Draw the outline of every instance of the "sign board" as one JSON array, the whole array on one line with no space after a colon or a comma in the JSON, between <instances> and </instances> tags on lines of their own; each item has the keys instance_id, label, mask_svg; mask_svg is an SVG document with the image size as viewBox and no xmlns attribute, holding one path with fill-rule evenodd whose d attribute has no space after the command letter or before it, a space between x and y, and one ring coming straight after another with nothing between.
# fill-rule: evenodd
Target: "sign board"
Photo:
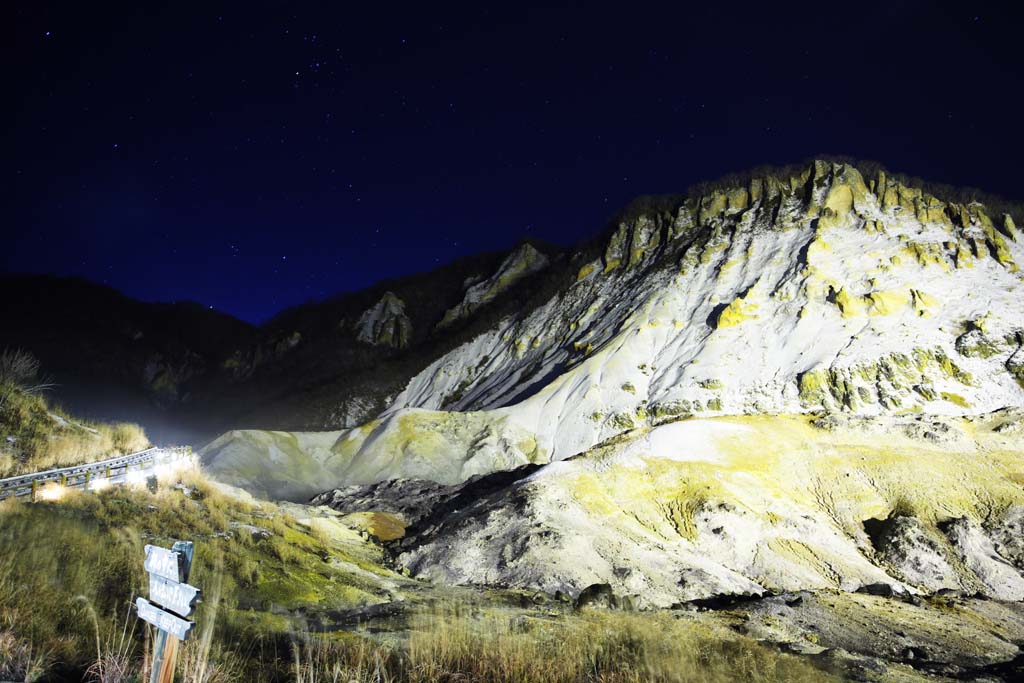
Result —
<instances>
[{"instance_id":1,"label":"sign board","mask_svg":"<svg viewBox=\"0 0 1024 683\"><path fill-rule=\"evenodd\" d=\"M157 575L175 582L183 582L187 580L186 571L186 558L184 554L173 550L169 550L158 546L146 545L145 550L146 556L144 567L147 572Z\"/></svg>"},{"instance_id":2,"label":"sign board","mask_svg":"<svg viewBox=\"0 0 1024 683\"><path fill-rule=\"evenodd\" d=\"M156 574L149 574L149 585L150 589L149 598L161 607L182 617L186 617L191 614L200 594L201 590L185 583L175 582Z\"/></svg>"},{"instance_id":3,"label":"sign board","mask_svg":"<svg viewBox=\"0 0 1024 683\"><path fill-rule=\"evenodd\" d=\"M137 597L136 605L139 617L164 632L182 641L186 640L195 624L161 609L142 597Z\"/></svg>"}]
</instances>

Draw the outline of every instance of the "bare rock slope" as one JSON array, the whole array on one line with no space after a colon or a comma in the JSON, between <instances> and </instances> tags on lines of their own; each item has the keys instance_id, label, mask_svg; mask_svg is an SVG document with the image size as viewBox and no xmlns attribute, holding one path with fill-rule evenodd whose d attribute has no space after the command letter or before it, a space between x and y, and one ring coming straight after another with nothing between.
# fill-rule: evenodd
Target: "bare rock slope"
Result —
<instances>
[{"instance_id":1,"label":"bare rock slope","mask_svg":"<svg viewBox=\"0 0 1024 683\"><path fill-rule=\"evenodd\" d=\"M415 574L452 582L494 584L576 593L601 583L643 605L660 606L712 596L830 588L932 593L944 589L1011 600L1024 599L1019 533L1024 512L1024 374L1024 280L1018 266L1024 259L1020 232L1010 215L991 215L983 204L947 202L880 174L867 179L851 165L817 162L791 177L769 176L623 217L599 249L583 249L570 259L574 275L543 300L478 332L415 375L379 416L359 427L324 437L304 488L275 489L271 449L258 431L227 435L203 457L219 477L277 496L349 486L323 500L345 510L391 509L384 492L399 482L427 481L432 502L392 509L411 525L396 558ZM465 301L482 300L491 287L468 282Z\"/></svg>"}]
</instances>

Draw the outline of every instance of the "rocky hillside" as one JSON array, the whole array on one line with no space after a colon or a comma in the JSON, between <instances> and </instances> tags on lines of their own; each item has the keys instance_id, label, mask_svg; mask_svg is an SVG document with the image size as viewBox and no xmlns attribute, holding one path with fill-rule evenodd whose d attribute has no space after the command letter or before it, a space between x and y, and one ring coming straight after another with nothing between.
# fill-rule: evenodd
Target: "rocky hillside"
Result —
<instances>
[{"instance_id":1,"label":"rocky hillside","mask_svg":"<svg viewBox=\"0 0 1024 683\"><path fill-rule=\"evenodd\" d=\"M369 483L395 477L423 476L447 483L510 466L565 459L621 433L691 415L729 415L828 411L871 415L919 412L937 415L976 414L1024 404L1024 280L1017 264L1024 261L1024 245L1011 215L990 216L983 205L946 202L893 180L883 172L867 180L851 165L816 162L796 175L763 177L622 219L599 250L578 253L565 261L574 276L550 295L498 320L419 371L375 419L340 435L331 453L334 483Z\"/></svg>"},{"instance_id":2,"label":"rocky hillside","mask_svg":"<svg viewBox=\"0 0 1024 683\"><path fill-rule=\"evenodd\" d=\"M365 291L345 294L286 310L262 326L253 326L195 303L155 304L133 300L112 289L74 278L10 275L0 276L0 348L25 348L40 358L55 384L53 396L77 413L96 419L130 419L144 424L157 441L181 440L203 443L226 429L242 426L299 429L350 428L377 414L414 374L472 333L473 326L488 326L492 317L510 310L514 296L527 294L539 285L537 281L524 281L524 274L538 274L559 254L545 245L522 243L509 252L470 257L430 272L381 283Z\"/></svg>"},{"instance_id":3,"label":"rocky hillside","mask_svg":"<svg viewBox=\"0 0 1024 683\"><path fill-rule=\"evenodd\" d=\"M681 602L724 595L752 595L817 589L880 590L890 594L935 593L943 590L1013 601L1024 600L1024 411L1018 410L977 418L856 418L748 417L690 419L636 431L576 457L535 469L525 468L490 495L464 495L480 481L457 487L461 504L436 507L437 493L405 493L399 502L387 495L395 484L327 494L318 500L345 510L369 508L405 515L416 523L396 550L398 562L416 574L448 584L494 584L576 594L593 584L607 584L619 596L646 607L668 607ZM418 519L406 508L416 501L432 510Z\"/></svg>"},{"instance_id":4,"label":"rocky hillside","mask_svg":"<svg viewBox=\"0 0 1024 683\"><path fill-rule=\"evenodd\" d=\"M691 599L825 588L909 594L944 590L1024 600L1024 560L1019 543L1024 515L1024 275L1024 242L1011 214L991 214L984 204L944 200L880 173L868 178L851 165L819 161L789 175L770 175L626 213L598 246L564 257L549 287L431 362L373 419L351 429L313 435L240 431L224 435L203 453L214 475L265 496L301 498L325 487L338 487L316 499L347 513L387 512L409 527L394 547L395 561L417 575L455 583L504 585L577 595L595 583L642 605L664 607Z\"/></svg>"},{"instance_id":5,"label":"rocky hillside","mask_svg":"<svg viewBox=\"0 0 1024 683\"><path fill-rule=\"evenodd\" d=\"M689 196L643 201L626 211L598 240L566 253L527 242L508 252L471 257L436 270L287 310L257 328L197 304L147 304L80 280L5 275L0 282L0 347L31 350L55 378L57 400L87 418L139 420L158 441L185 440L201 443L229 429L337 430L357 427L379 416L385 430L404 409L456 412L505 410L489 416L537 440L535 460L567 457L628 428L687 413L796 412L813 409L887 413L918 409L938 414L981 411L1019 403L1023 358L1019 353L1021 231L1004 207L967 201L951 190L934 195L879 171L864 175L850 164L820 163L724 183Z\"/></svg>"}]
</instances>

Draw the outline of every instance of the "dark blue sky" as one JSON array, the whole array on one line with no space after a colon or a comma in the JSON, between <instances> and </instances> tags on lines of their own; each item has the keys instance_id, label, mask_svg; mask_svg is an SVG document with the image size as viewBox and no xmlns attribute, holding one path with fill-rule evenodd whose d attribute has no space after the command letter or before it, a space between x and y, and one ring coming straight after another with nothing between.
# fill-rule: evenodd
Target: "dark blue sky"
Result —
<instances>
[{"instance_id":1,"label":"dark blue sky","mask_svg":"<svg viewBox=\"0 0 1024 683\"><path fill-rule=\"evenodd\" d=\"M4 156L10 194L0 269L82 275L147 300L194 299L254 322L288 305L366 286L380 279L425 270L466 254L507 247L528 235L567 245L594 233L635 195L679 191L696 182L763 163L789 163L821 151L875 159L903 172L1021 198L1022 131L1020 19L975 3L896 2L884 3L758 3L574 4L552 7L375 3L379 11L349 3L195 4L21 3L13 10L14 40L4 47L9 74Z\"/></svg>"}]
</instances>

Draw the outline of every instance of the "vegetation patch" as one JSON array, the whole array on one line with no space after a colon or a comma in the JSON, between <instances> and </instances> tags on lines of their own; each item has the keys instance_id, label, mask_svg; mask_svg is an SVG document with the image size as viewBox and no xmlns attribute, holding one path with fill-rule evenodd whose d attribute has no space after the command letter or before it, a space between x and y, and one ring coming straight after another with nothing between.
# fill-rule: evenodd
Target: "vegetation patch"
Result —
<instances>
[{"instance_id":1,"label":"vegetation patch","mask_svg":"<svg viewBox=\"0 0 1024 683\"><path fill-rule=\"evenodd\" d=\"M127 423L91 423L73 418L58 407L49 405L43 393L50 387L46 380L38 378L39 364L29 353L18 351L0 352L0 477L8 477L26 473L96 461L143 450L149 446L149 441L141 427Z\"/></svg>"}]
</instances>

